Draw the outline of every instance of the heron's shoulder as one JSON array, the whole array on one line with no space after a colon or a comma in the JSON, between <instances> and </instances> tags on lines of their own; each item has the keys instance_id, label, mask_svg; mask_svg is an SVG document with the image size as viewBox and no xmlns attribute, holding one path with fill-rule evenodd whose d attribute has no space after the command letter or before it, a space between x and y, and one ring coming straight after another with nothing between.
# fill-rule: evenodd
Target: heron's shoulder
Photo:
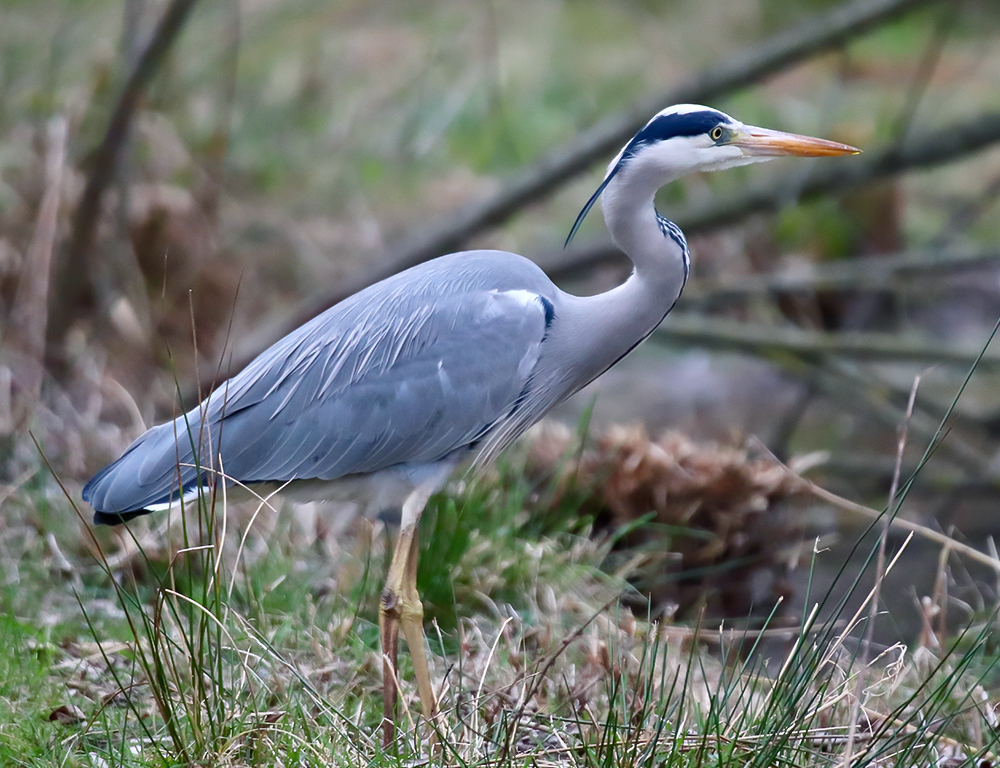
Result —
<instances>
[{"instance_id":1,"label":"heron's shoulder","mask_svg":"<svg viewBox=\"0 0 1000 768\"><path fill-rule=\"evenodd\" d=\"M496 250L473 250L454 253L433 259L396 275L385 282L394 288L399 284L415 287L425 286L433 291L435 287L444 292L460 292L464 289L481 290L509 290L522 289L548 292L553 285L542 269L526 258L514 253Z\"/></svg>"},{"instance_id":2,"label":"heron's shoulder","mask_svg":"<svg viewBox=\"0 0 1000 768\"><path fill-rule=\"evenodd\" d=\"M502 294L511 297L538 297L551 304L557 301L559 291L537 265L517 254L501 251L477 250L454 253L433 259L394 275L355 294L316 318L301 329L328 333L334 329L367 327L375 331L385 325L405 324L408 317L442 314L451 315L457 312L473 312L490 295Z\"/></svg>"},{"instance_id":3,"label":"heron's shoulder","mask_svg":"<svg viewBox=\"0 0 1000 768\"><path fill-rule=\"evenodd\" d=\"M463 322L492 321L505 314L524 316L524 307L533 307L546 316L546 324L558 299L559 290L537 265L521 256L505 251L477 250L454 253L431 260L393 276L351 297L339 308L335 307L327 320L335 325L348 325L356 329L367 328L378 336L387 325L405 334L433 318L452 326L455 319L461 318Z\"/></svg>"},{"instance_id":4,"label":"heron's shoulder","mask_svg":"<svg viewBox=\"0 0 1000 768\"><path fill-rule=\"evenodd\" d=\"M481 250L456 253L430 260L370 286L325 311L268 348L229 383L229 401L252 401L251 391L269 391L295 372L314 367L339 371L368 370L382 351L392 351L376 369L403 363L422 350L430 355L432 348L444 354L444 346L461 344L467 336L475 335L478 350L488 343L479 326L492 325L491 334L503 334L508 347L514 338L523 336L533 343L546 332L557 308L556 288L537 265L513 253Z\"/></svg>"}]
</instances>

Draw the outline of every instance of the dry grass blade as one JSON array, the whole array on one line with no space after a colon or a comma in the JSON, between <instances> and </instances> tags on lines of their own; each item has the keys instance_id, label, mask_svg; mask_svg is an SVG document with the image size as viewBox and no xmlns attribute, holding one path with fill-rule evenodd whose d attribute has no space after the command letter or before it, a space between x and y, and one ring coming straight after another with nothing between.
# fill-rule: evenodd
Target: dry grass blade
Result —
<instances>
[{"instance_id":1,"label":"dry grass blade","mask_svg":"<svg viewBox=\"0 0 1000 768\"><path fill-rule=\"evenodd\" d=\"M862 645L860 670L857 676L854 698L851 703L851 716L848 737L842 762L845 768L851 764L856 732L857 717L860 706L862 692L867 682L869 655L878 610L882 585L886 574L886 550L890 522L897 516L898 508L897 496L904 452L906 447L909 425L912 418L916 396L920 381L919 375L913 381L903 422L899 428L895 465L887 503L887 513L880 520L881 527L875 573L875 584L872 591L869 614Z\"/></svg>"}]
</instances>

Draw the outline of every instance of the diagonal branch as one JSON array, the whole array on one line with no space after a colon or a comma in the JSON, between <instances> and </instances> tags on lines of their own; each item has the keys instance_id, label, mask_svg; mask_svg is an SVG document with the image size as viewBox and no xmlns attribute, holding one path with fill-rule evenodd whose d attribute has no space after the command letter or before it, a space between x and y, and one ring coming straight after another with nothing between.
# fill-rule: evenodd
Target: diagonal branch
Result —
<instances>
[{"instance_id":1,"label":"diagonal branch","mask_svg":"<svg viewBox=\"0 0 1000 768\"><path fill-rule=\"evenodd\" d=\"M676 312L654 333L655 338L676 343L742 351L763 355L790 353L810 360L832 355L865 360L955 364L969 367L980 357L981 347L941 343L916 336L875 332L842 332L834 333L808 330L787 326L767 326L759 324L706 318ZM1000 355L992 354L983 355L978 365L984 370L1000 370Z\"/></svg>"},{"instance_id":2,"label":"diagonal branch","mask_svg":"<svg viewBox=\"0 0 1000 768\"><path fill-rule=\"evenodd\" d=\"M774 36L758 46L735 54L716 67L696 74L685 83L640 100L630 107L606 118L581 133L570 143L546 155L532 166L517 174L496 194L487 200L471 204L440 224L406 238L391 249L384 268L385 276L427 259L458 248L475 234L504 222L513 214L553 192L568 180L585 171L594 163L609 158L656 112L674 103L711 101L748 86L822 52L842 46L847 41L922 5L930 0L854 0Z\"/></svg>"},{"instance_id":3,"label":"diagonal branch","mask_svg":"<svg viewBox=\"0 0 1000 768\"><path fill-rule=\"evenodd\" d=\"M673 103L710 101L748 86L818 54L841 46L850 40L935 0L852 0L774 36L759 45L733 55L718 66L691 76L687 82L646 98L580 133L574 140L548 154L523 171L513 176L498 193L483 201L474 202L450 216L393 244L373 267L343 280L290 316L280 318L247 339L233 353L231 371L239 370L266 346L308 320L361 289L406 268L462 247L470 238L509 219L514 214L557 190L563 183L588 169L591 164L614 153L656 112Z\"/></svg>"},{"instance_id":4,"label":"diagonal branch","mask_svg":"<svg viewBox=\"0 0 1000 768\"><path fill-rule=\"evenodd\" d=\"M114 178L120 155L142 96L183 26L197 0L173 0L165 13L122 90L103 138L91 157L91 169L80 201L75 212L71 237L66 256L60 268L55 297L51 303L48 325L48 343L50 355L59 346L81 307L93 300L93 274L90 255L105 193Z\"/></svg>"},{"instance_id":5,"label":"diagonal branch","mask_svg":"<svg viewBox=\"0 0 1000 768\"><path fill-rule=\"evenodd\" d=\"M953 275L962 271L1000 267L1000 246L977 247L962 245L945 248L926 248L883 255L810 265L760 274L738 275L721 275L700 280L686 288L678 307L689 309L693 306L720 302L737 301L783 293L847 290L858 291L881 290L898 286L905 281L931 277L939 281L941 274Z\"/></svg>"}]
</instances>

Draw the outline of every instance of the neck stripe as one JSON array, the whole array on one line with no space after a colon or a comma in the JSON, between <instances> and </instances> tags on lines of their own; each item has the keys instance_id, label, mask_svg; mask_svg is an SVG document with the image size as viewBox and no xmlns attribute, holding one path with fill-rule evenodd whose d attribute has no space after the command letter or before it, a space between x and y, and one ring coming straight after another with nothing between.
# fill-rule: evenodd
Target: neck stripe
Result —
<instances>
[{"instance_id":1,"label":"neck stripe","mask_svg":"<svg viewBox=\"0 0 1000 768\"><path fill-rule=\"evenodd\" d=\"M685 237L681 229L673 222L662 216L657 210L656 217L661 233L666 237L670 239L681 249L684 271L684 283L686 283L690 270L690 254L688 245Z\"/></svg>"}]
</instances>

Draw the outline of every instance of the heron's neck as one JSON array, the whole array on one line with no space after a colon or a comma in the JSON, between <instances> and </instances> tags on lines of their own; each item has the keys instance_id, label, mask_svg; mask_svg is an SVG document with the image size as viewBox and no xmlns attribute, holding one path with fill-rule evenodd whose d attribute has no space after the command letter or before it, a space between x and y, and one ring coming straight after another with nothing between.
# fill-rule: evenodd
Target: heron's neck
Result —
<instances>
[{"instance_id":1,"label":"heron's neck","mask_svg":"<svg viewBox=\"0 0 1000 768\"><path fill-rule=\"evenodd\" d=\"M605 221L614 243L633 261L639 278L662 290L675 291L674 300L680 292L686 279L688 264L687 245L680 230L658 214L654 206L655 193L664 185L662 170L659 175L640 167L624 169L613 178L602 195L602 204Z\"/></svg>"},{"instance_id":2,"label":"heron's neck","mask_svg":"<svg viewBox=\"0 0 1000 768\"><path fill-rule=\"evenodd\" d=\"M589 297L571 297L568 302L565 329L576 336L577 348L580 339L586 339L587 354L574 363L574 387L583 386L611 366L657 327L678 299L688 274L687 247L679 228L658 215L654 206L654 195L663 182L662 174L657 178L619 178L620 173L606 187L602 199L605 220L615 242L633 261L635 269L626 282L607 292Z\"/></svg>"}]
</instances>

